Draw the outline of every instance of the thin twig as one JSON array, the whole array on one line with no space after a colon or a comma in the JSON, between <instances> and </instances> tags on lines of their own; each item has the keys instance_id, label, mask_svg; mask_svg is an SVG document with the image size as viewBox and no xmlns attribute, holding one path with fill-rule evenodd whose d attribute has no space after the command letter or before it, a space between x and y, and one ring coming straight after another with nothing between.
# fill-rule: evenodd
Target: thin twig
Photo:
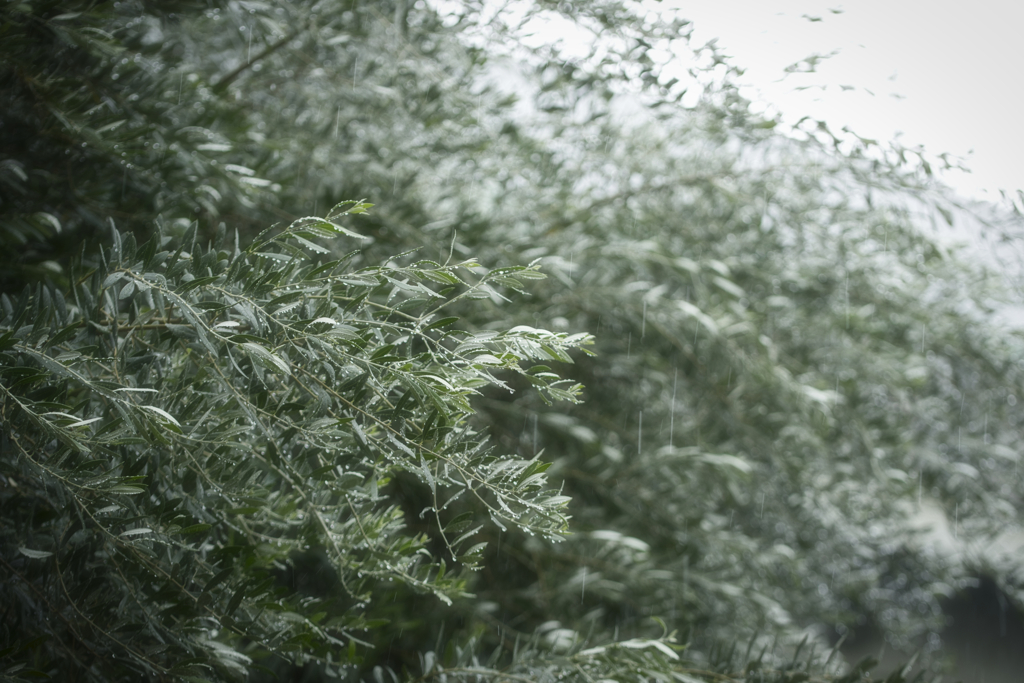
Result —
<instances>
[{"instance_id":1,"label":"thin twig","mask_svg":"<svg viewBox=\"0 0 1024 683\"><path fill-rule=\"evenodd\" d=\"M216 83L213 87L213 92L218 93L223 92L227 87L246 71L263 59L267 57L300 35L301 30L296 30L283 38L267 47L253 58L239 66Z\"/></svg>"}]
</instances>

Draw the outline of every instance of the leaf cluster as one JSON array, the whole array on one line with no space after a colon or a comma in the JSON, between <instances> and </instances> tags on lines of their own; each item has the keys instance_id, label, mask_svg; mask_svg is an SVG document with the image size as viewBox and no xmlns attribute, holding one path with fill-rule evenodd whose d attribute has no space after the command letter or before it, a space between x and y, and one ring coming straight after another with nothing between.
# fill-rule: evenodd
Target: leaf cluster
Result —
<instances>
[{"instance_id":1,"label":"leaf cluster","mask_svg":"<svg viewBox=\"0 0 1024 683\"><path fill-rule=\"evenodd\" d=\"M590 344L589 337L518 328L478 335L458 329L456 318L443 316L449 307L541 276L535 266L481 272L475 261L447 265L426 261L352 269L353 256L321 262L322 240L360 237L340 222L369 208L366 203L347 203L324 218L307 218L265 235L245 249L222 238L204 249L192 237L177 241L157 234L143 244L118 231L94 264L76 264L70 293L43 284L0 299L0 412L3 418L3 490L5 642L21 641L16 657L51 675L103 670L98 681L113 675L240 676L273 653L338 668L358 661L363 631L381 626L372 606L379 587L395 583L449 602L464 594L466 573L478 568L483 546L476 534L487 521L557 540L566 530L566 498L546 486L546 463L501 455L468 425L469 397L509 372L529 378L547 398L576 400L580 387L566 385L537 360L572 361L567 352ZM428 501L423 509L403 510L391 481L411 476ZM295 563L315 561L321 568L316 581L289 582ZM408 528L409 517L427 520L442 548L431 548L429 534Z\"/></svg>"}]
</instances>

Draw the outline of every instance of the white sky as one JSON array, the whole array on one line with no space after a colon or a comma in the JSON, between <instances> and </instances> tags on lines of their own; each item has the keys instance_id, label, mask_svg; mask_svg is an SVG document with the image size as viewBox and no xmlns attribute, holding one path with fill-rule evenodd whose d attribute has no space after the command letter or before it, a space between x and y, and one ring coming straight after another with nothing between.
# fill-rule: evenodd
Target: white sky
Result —
<instances>
[{"instance_id":1,"label":"white sky","mask_svg":"<svg viewBox=\"0 0 1024 683\"><path fill-rule=\"evenodd\" d=\"M750 86L746 96L774 103L790 123L807 114L826 121L836 131L847 125L861 136L887 141L902 132L901 142L910 148L921 144L932 157L944 152L966 159L972 174L946 173L943 180L968 196L997 199L999 190L1024 190L1024 41L1019 36L1024 24L1024 3L1008 0L977 0L969 3L938 0L665 0L661 5L676 7L694 23L694 46L715 38L736 65L747 70L742 80ZM816 73L786 75L785 68L815 53L826 55L835 51L835 55L818 63Z\"/></svg>"}]
</instances>

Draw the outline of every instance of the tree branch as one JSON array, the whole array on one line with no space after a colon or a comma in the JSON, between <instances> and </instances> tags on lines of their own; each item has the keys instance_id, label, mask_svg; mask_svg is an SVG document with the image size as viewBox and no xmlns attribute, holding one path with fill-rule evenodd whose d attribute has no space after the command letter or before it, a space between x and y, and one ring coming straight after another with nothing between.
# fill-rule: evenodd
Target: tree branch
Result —
<instances>
[{"instance_id":1,"label":"tree branch","mask_svg":"<svg viewBox=\"0 0 1024 683\"><path fill-rule=\"evenodd\" d=\"M226 88L247 70L260 61L278 50L292 40L299 36L301 30L296 30L283 38L267 47L253 58L238 67L224 77L213 86L213 91L217 93L223 92Z\"/></svg>"}]
</instances>

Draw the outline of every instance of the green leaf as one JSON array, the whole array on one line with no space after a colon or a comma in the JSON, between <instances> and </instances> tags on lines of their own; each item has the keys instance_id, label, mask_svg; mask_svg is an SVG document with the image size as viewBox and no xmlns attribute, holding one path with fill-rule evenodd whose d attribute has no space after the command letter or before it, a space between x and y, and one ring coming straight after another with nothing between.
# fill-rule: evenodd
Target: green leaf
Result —
<instances>
[{"instance_id":1,"label":"green leaf","mask_svg":"<svg viewBox=\"0 0 1024 683\"><path fill-rule=\"evenodd\" d=\"M133 485L118 484L105 489L103 490L112 493L127 495L137 495L145 492L146 488L141 486Z\"/></svg>"},{"instance_id":2,"label":"green leaf","mask_svg":"<svg viewBox=\"0 0 1024 683\"><path fill-rule=\"evenodd\" d=\"M287 363L282 359L261 346L250 342L241 343L242 348L248 353L253 360L263 367L287 375L291 376L291 371Z\"/></svg>"},{"instance_id":3,"label":"green leaf","mask_svg":"<svg viewBox=\"0 0 1024 683\"><path fill-rule=\"evenodd\" d=\"M573 362L571 357L561 349L550 345L542 345L542 348L545 355L552 360L555 360L567 363L571 363Z\"/></svg>"},{"instance_id":4,"label":"green leaf","mask_svg":"<svg viewBox=\"0 0 1024 683\"><path fill-rule=\"evenodd\" d=\"M240 605L246 594L246 592L250 586L246 583L237 588L229 601L224 614L229 617L233 615Z\"/></svg>"},{"instance_id":5,"label":"green leaf","mask_svg":"<svg viewBox=\"0 0 1024 683\"><path fill-rule=\"evenodd\" d=\"M179 435L181 432L180 428L181 426L177 419L159 407L150 405L140 405L139 407L156 414L165 420Z\"/></svg>"},{"instance_id":6,"label":"green leaf","mask_svg":"<svg viewBox=\"0 0 1024 683\"><path fill-rule=\"evenodd\" d=\"M453 316L442 318L424 327L423 332L450 326L460 319L457 317Z\"/></svg>"}]
</instances>

